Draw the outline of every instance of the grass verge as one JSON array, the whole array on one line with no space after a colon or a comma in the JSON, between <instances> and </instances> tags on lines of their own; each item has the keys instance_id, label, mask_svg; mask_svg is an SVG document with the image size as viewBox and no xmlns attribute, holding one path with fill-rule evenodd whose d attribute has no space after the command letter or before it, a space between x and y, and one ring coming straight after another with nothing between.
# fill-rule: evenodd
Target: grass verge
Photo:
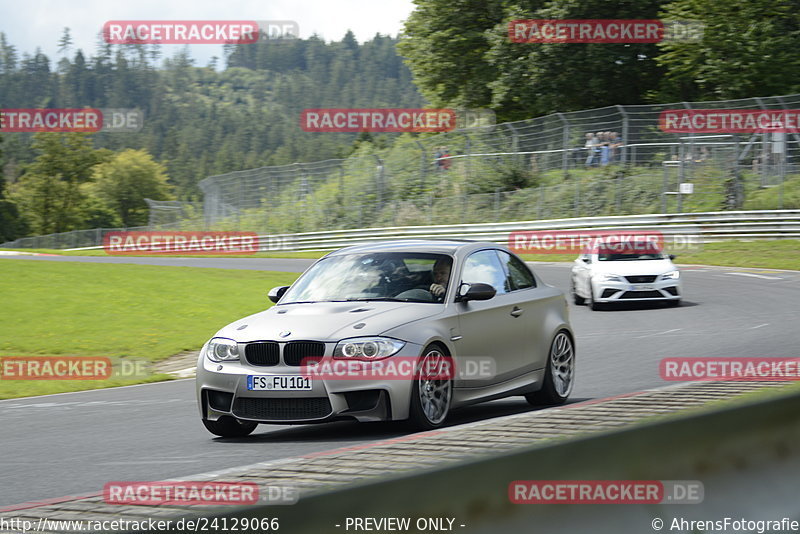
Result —
<instances>
[{"instance_id":1,"label":"grass verge","mask_svg":"<svg viewBox=\"0 0 800 534\"><path fill-rule=\"evenodd\" d=\"M0 259L0 289L6 314L0 325L0 356L32 357L41 356L94 356L131 359L154 362L186 350L196 350L222 326L241 317L263 310L271 305L265 296L270 287L292 283L297 274L240 270L60 262L39 262ZM6 398L90 389L163 379L165 377L151 376L132 380L0 380L0 398Z\"/></svg>"}]
</instances>

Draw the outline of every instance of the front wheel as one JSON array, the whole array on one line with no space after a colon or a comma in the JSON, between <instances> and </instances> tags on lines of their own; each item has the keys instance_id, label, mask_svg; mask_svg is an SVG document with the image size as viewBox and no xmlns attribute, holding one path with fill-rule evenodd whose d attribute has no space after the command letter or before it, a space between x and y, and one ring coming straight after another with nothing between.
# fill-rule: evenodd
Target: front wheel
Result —
<instances>
[{"instance_id":1,"label":"front wheel","mask_svg":"<svg viewBox=\"0 0 800 534\"><path fill-rule=\"evenodd\" d=\"M588 290L588 297L586 300L587 304L591 310L596 311L602 309L602 305L594 300L594 290L593 286L591 282L589 282Z\"/></svg>"},{"instance_id":2,"label":"front wheel","mask_svg":"<svg viewBox=\"0 0 800 534\"><path fill-rule=\"evenodd\" d=\"M213 434L221 437L228 438L244 437L252 433L259 423L246 421L242 421L229 416L224 416L215 421L203 419L203 423L207 430Z\"/></svg>"},{"instance_id":3,"label":"front wheel","mask_svg":"<svg viewBox=\"0 0 800 534\"><path fill-rule=\"evenodd\" d=\"M449 412L452 395L452 359L444 353L439 345L431 345L425 349L417 367L416 375L414 379L410 404L410 412L409 423L415 430L430 430L442 426Z\"/></svg>"},{"instance_id":4,"label":"front wheel","mask_svg":"<svg viewBox=\"0 0 800 534\"><path fill-rule=\"evenodd\" d=\"M575 373L575 352L572 340L568 333L562 330L555 337L551 345L542 390L526 395L526 400L532 405L556 405L563 404L567 399L573 388Z\"/></svg>"},{"instance_id":5,"label":"front wheel","mask_svg":"<svg viewBox=\"0 0 800 534\"><path fill-rule=\"evenodd\" d=\"M585 302L585 298L578 295L577 290L576 292L575 281L572 277L570 287L570 292L572 296L575 305L583 305Z\"/></svg>"}]
</instances>

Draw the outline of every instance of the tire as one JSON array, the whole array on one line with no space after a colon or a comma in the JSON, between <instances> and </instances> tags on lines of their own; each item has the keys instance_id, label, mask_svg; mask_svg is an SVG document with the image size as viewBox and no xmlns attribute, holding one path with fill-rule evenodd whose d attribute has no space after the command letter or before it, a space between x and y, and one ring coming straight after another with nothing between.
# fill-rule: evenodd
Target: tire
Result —
<instances>
[{"instance_id":1,"label":"tire","mask_svg":"<svg viewBox=\"0 0 800 534\"><path fill-rule=\"evenodd\" d=\"M564 403L570 395L574 384L575 372L575 351L572 338L564 329L556 334L550 347L543 385L539 391L526 395L526 400L533 405L559 405Z\"/></svg>"},{"instance_id":2,"label":"tire","mask_svg":"<svg viewBox=\"0 0 800 534\"><path fill-rule=\"evenodd\" d=\"M246 421L241 421L229 416L222 416L219 420L214 421L203 419L202 422L208 431L220 437L229 438L245 437L252 433L258 425L258 423Z\"/></svg>"},{"instance_id":3,"label":"tire","mask_svg":"<svg viewBox=\"0 0 800 534\"><path fill-rule=\"evenodd\" d=\"M598 303L594 300L594 291L591 282L589 282L589 295L586 301L591 310L597 311L602 309L602 304Z\"/></svg>"},{"instance_id":4,"label":"tire","mask_svg":"<svg viewBox=\"0 0 800 534\"><path fill-rule=\"evenodd\" d=\"M574 278L571 278L570 291L573 301L575 305L583 305L586 299L578 295L576 291Z\"/></svg>"},{"instance_id":5,"label":"tire","mask_svg":"<svg viewBox=\"0 0 800 534\"><path fill-rule=\"evenodd\" d=\"M452 378L452 359L439 344L432 344L425 348L419 361L413 383L408 424L413 430L429 430L441 427L444 423L448 415L452 398L453 385ZM445 379L428 379L426 369L438 369L440 373L444 370Z\"/></svg>"}]
</instances>

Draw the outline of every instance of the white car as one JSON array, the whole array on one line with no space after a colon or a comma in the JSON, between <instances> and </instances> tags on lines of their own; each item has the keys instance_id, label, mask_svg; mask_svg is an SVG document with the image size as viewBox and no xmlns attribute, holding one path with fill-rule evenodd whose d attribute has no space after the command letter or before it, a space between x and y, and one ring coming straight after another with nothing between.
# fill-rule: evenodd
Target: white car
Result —
<instances>
[{"instance_id":1,"label":"white car","mask_svg":"<svg viewBox=\"0 0 800 534\"><path fill-rule=\"evenodd\" d=\"M655 249L638 251L629 249L621 252L601 248L581 255L576 259L572 268L570 289L574 302L579 305L586 303L595 311L605 303L647 301L663 301L674 306L679 305L682 294L680 272L673 262L674 256Z\"/></svg>"}]
</instances>

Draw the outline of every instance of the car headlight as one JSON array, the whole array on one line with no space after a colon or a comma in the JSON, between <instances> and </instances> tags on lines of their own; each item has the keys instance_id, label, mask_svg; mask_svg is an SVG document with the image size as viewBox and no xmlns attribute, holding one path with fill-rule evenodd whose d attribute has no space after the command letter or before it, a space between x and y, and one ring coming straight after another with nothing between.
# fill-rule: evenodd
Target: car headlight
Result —
<instances>
[{"instance_id":1,"label":"car headlight","mask_svg":"<svg viewBox=\"0 0 800 534\"><path fill-rule=\"evenodd\" d=\"M622 282L624 281L621 276L614 274L599 274L595 277L598 281L605 282L611 281L618 282Z\"/></svg>"},{"instance_id":2,"label":"car headlight","mask_svg":"<svg viewBox=\"0 0 800 534\"><path fill-rule=\"evenodd\" d=\"M661 277L664 280L673 279L677 279L681 276L678 270L675 270L662 274Z\"/></svg>"},{"instance_id":3,"label":"car headlight","mask_svg":"<svg viewBox=\"0 0 800 534\"><path fill-rule=\"evenodd\" d=\"M232 340L224 338L213 338L208 344L206 351L206 354L209 359L216 362L235 361L239 361L239 353L237 343Z\"/></svg>"},{"instance_id":4,"label":"car headlight","mask_svg":"<svg viewBox=\"0 0 800 534\"><path fill-rule=\"evenodd\" d=\"M366 361L372 361L388 357L397 353L406 343L397 339L382 337L364 337L362 338L354 338L342 340L336 345L333 355L334 358Z\"/></svg>"}]
</instances>

